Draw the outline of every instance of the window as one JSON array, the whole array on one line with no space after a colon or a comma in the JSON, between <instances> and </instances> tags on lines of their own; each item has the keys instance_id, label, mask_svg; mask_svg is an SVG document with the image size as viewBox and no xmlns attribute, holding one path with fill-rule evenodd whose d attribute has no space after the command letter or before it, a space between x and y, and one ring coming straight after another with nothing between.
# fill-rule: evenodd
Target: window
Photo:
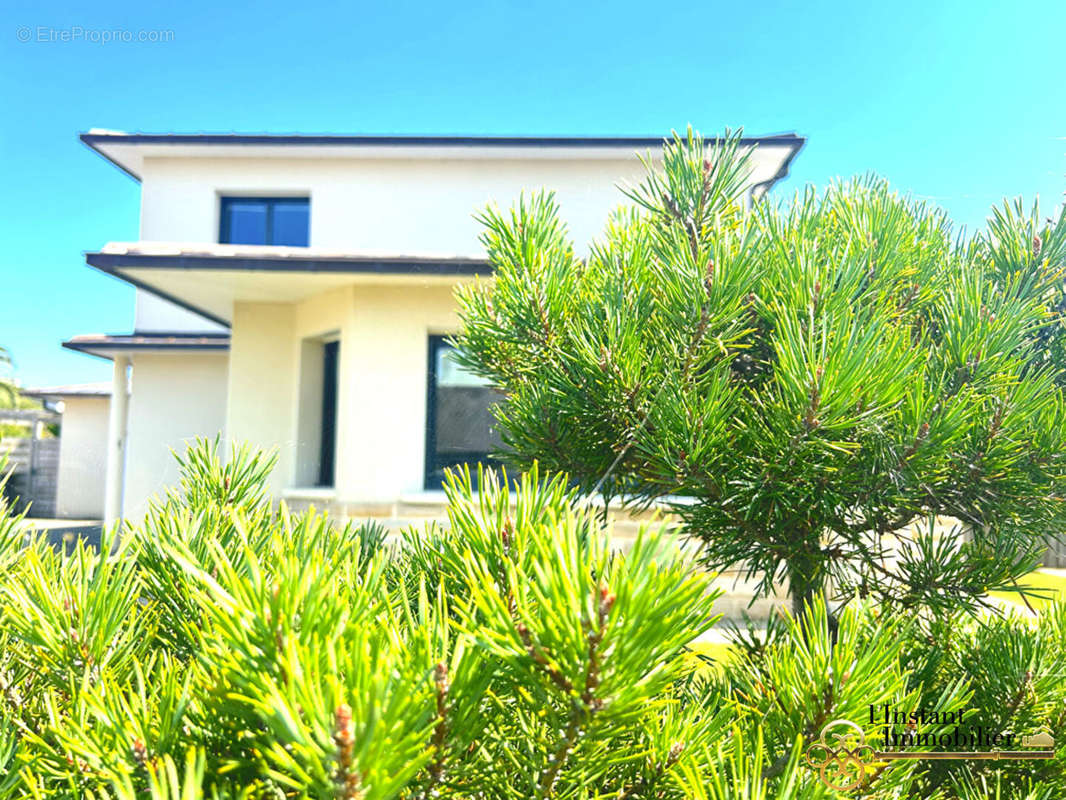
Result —
<instances>
[{"instance_id":1,"label":"window","mask_svg":"<svg viewBox=\"0 0 1066 800\"><path fill-rule=\"evenodd\" d=\"M323 352L322 422L321 426L320 451L318 485L331 488L334 484L334 469L336 452L336 433L337 397L339 341L333 341L324 343Z\"/></svg>"},{"instance_id":2,"label":"window","mask_svg":"<svg viewBox=\"0 0 1066 800\"><path fill-rule=\"evenodd\" d=\"M296 451L296 461L294 479L296 486L330 488L334 486L335 474L338 402L338 377L340 344L334 333L327 336L305 339L301 342Z\"/></svg>"},{"instance_id":3,"label":"window","mask_svg":"<svg viewBox=\"0 0 1066 800\"><path fill-rule=\"evenodd\" d=\"M220 243L289 246L309 246L309 198L224 197L221 200Z\"/></svg>"},{"instance_id":4,"label":"window","mask_svg":"<svg viewBox=\"0 0 1066 800\"><path fill-rule=\"evenodd\" d=\"M440 489L445 468L469 464L476 481L476 464L499 465L489 454L500 448L501 440L494 426L495 421L490 407L502 398L503 394L463 368L455 360L453 347L441 336L431 336L429 340L429 369L428 376L426 465L425 485L427 489Z\"/></svg>"}]
</instances>

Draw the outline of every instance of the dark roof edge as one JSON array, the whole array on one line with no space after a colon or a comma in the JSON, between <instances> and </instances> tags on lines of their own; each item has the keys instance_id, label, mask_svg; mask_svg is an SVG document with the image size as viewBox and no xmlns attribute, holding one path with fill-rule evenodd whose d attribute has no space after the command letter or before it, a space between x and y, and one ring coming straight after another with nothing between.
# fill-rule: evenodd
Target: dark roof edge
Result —
<instances>
[{"instance_id":1,"label":"dark roof edge","mask_svg":"<svg viewBox=\"0 0 1066 800\"><path fill-rule=\"evenodd\" d=\"M146 284L130 276L119 274L115 266L104 260L97 261L94 257L108 255L97 253L86 253L86 262L91 266L108 275L149 293L210 321L230 329L230 323L215 315L186 302L166 292Z\"/></svg>"},{"instance_id":2,"label":"dark roof edge","mask_svg":"<svg viewBox=\"0 0 1066 800\"><path fill-rule=\"evenodd\" d=\"M141 183L141 177L128 169L119 162L104 152L90 140L90 137L95 137L99 135L83 133L79 135L80 141L98 155L135 181Z\"/></svg>"},{"instance_id":3,"label":"dark roof edge","mask_svg":"<svg viewBox=\"0 0 1066 800\"><path fill-rule=\"evenodd\" d=\"M789 154L782 163L777 173L769 179L752 186L752 190L762 187L764 195L770 191L775 185L789 176L791 166L794 161L806 144L806 139L802 137L796 137L796 141Z\"/></svg>"},{"instance_id":4,"label":"dark roof edge","mask_svg":"<svg viewBox=\"0 0 1066 800\"><path fill-rule=\"evenodd\" d=\"M128 334L105 334L105 336L118 338L119 337L155 338L166 339L180 339L184 338L195 339L211 339L228 340L232 334L228 332L206 331L199 332L184 330L163 331L141 330L135 328L133 332Z\"/></svg>"},{"instance_id":5,"label":"dark roof edge","mask_svg":"<svg viewBox=\"0 0 1066 800\"><path fill-rule=\"evenodd\" d=\"M61 347L83 354L110 361L113 359L106 355L85 348L69 341L61 342Z\"/></svg>"},{"instance_id":6,"label":"dark roof edge","mask_svg":"<svg viewBox=\"0 0 1066 800\"><path fill-rule=\"evenodd\" d=\"M132 283L132 279L118 271L125 268L165 268L169 269L289 272L418 275L477 275L492 272L488 259L458 258L403 258L344 256L225 256L205 254L182 254L178 255L90 252L85 254L87 264Z\"/></svg>"},{"instance_id":7,"label":"dark roof edge","mask_svg":"<svg viewBox=\"0 0 1066 800\"><path fill-rule=\"evenodd\" d=\"M623 147L648 148L661 146L670 137L628 136L607 137L553 136L471 136L361 135L273 134L183 134L100 133L87 132L79 134L80 141L136 181L141 178L101 150L99 146L109 144L156 144L249 145L264 144L305 146L326 145L494 147ZM790 161L807 140L793 132L779 134L740 138L740 145L790 146L795 148Z\"/></svg>"},{"instance_id":8,"label":"dark roof edge","mask_svg":"<svg viewBox=\"0 0 1066 800\"><path fill-rule=\"evenodd\" d=\"M199 350L209 351L229 349L229 342L210 343L194 342L185 343L179 342L140 342L124 342L88 341L84 342L72 340L61 343L63 347L84 352L91 350Z\"/></svg>"},{"instance_id":9,"label":"dark roof edge","mask_svg":"<svg viewBox=\"0 0 1066 800\"><path fill-rule=\"evenodd\" d=\"M129 268L160 269L252 271L327 273L470 276L492 272L488 260L466 258L436 259L349 257L238 257L199 255L160 255L89 252L85 254L87 264L103 272L229 329L230 322L122 271Z\"/></svg>"},{"instance_id":10,"label":"dark roof edge","mask_svg":"<svg viewBox=\"0 0 1066 800\"><path fill-rule=\"evenodd\" d=\"M41 388L17 389L22 396L43 399L51 398L76 397L89 397L98 398L109 397L111 393L110 389L104 390L85 390L79 391L71 387L52 387L60 390L58 391L47 391L48 387ZM63 391L64 388L70 389L68 391Z\"/></svg>"},{"instance_id":11,"label":"dark roof edge","mask_svg":"<svg viewBox=\"0 0 1066 800\"><path fill-rule=\"evenodd\" d=\"M399 146L512 147L642 147L662 145L670 137L660 136L438 136L412 135L327 135L305 134L173 134L119 133L88 133L79 134L81 141L94 149L97 145L111 143L136 144L192 144L215 145L219 144L330 145ZM756 145L785 146L806 140L797 134L790 132L766 136L743 137L740 141L741 145Z\"/></svg>"},{"instance_id":12,"label":"dark roof edge","mask_svg":"<svg viewBox=\"0 0 1066 800\"><path fill-rule=\"evenodd\" d=\"M108 357L96 351L157 351L161 350L184 351L228 351L230 346L229 337L225 334L182 334L191 339L218 338L219 342L187 341L189 342L173 341L174 336L159 336L159 341L129 341L130 337L149 338L141 334L105 336L94 341L90 340L81 341L76 338L62 342L62 347L75 351L104 358Z\"/></svg>"}]
</instances>

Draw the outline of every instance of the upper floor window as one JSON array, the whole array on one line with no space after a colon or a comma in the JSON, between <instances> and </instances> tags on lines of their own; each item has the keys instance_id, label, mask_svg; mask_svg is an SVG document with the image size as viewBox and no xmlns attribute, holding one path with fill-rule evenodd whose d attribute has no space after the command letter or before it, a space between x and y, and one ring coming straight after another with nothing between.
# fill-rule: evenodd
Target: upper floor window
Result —
<instances>
[{"instance_id":1,"label":"upper floor window","mask_svg":"<svg viewBox=\"0 0 1066 800\"><path fill-rule=\"evenodd\" d=\"M309 199L290 197L276 198L254 197L222 197L221 202L220 243L289 246L309 246Z\"/></svg>"}]
</instances>

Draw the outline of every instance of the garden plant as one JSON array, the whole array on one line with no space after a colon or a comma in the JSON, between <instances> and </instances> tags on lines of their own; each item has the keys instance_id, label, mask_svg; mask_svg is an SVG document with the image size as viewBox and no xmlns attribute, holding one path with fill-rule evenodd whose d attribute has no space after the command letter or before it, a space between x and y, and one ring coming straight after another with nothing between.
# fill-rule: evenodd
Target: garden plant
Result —
<instances>
[{"instance_id":1,"label":"garden plant","mask_svg":"<svg viewBox=\"0 0 1066 800\"><path fill-rule=\"evenodd\" d=\"M598 520L560 477L546 478L534 470L511 485L482 476L477 494L467 473L449 479L447 526L410 531L391 544L378 527L333 525L324 516L271 507L265 486L272 459L238 447L223 462L216 444L201 442L183 457L181 484L157 501L142 524L107 534L100 549L80 541L63 552L25 533L25 520L0 507L0 800L19 798L345 798L692 798L712 800L813 800L833 797L1051 800L1066 792L1066 747L1044 762L898 762L874 765L859 795L830 791L803 757L830 719L865 720L870 705L965 710L986 725L1019 734L1060 729L1066 720L1066 690L1061 674L1066 642L1066 604L1051 605L1036 621L1013 617L981 621L956 613L929 620L868 601L852 602L840 615L834 637L824 602L817 598L801 617L786 617L756 641L742 638L722 660L711 662L688 647L715 622L710 577L676 553L671 536L650 529L624 555L610 552Z\"/></svg>"},{"instance_id":2,"label":"garden plant","mask_svg":"<svg viewBox=\"0 0 1066 800\"><path fill-rule=\"evenodd\" d=\"M1048 602L1038 614L981 611L989 590L1011 589L1036 564L1047 536L1061 532L1066 418L1060 364L1066 224L1006 205L975 238L956 237L945 217L869 178L802 195L788 210L749 200L742 190L749 165L734 136L708 146L691 134L674 141L584 260L573 251L550 194L524 199L510 215L487 212L485 237L496 281L462 290L462 359L507 393L498 413L516 475L450 473L446 522L392 533L274 504L266 490L274 458L247 447L200 441L181 457L180 483L153 501L146 517L105 532L100 545L52 546L0 500L0 798L197 800L203 798L670 800L903 800L1052 800L1066 795L1066 602ZM870 761L854 791L838 792L808 759L827 724L844 719L878 733L873 716L883 708L965 715L970 725L1013 735L1057 734L1052 757L1038 761ZM718 621L713 571L727 566L758 576L764 591L787 579L794 607L760 630L736 629L729 647L708 650L701 640ZM682 524L646 528L623 553L612 549L605 521L587 497L599 493L640 505L663 502Z\"/></svg>"},{"instance_id":3,"label":"garden plant","mask_svg":"<svg viewBox=\"0 0 1066 800\"><path fill-rule=\"evenodd\" d=\"M867 597L892 608L975 609L989 590L1009 590L1038 564L1048 537L1063 534L1066 487L1066 415L1061 372L1066 224L1014 203L995 210L986 231L970 238L955 231L944 213L894 191L874 176L802 192L785 207L749 197L750 154L734 134L707 144L691 131L666 146L660 163L649 158L647 179L625 191L632 206L620 209L585 257L573 246L552 193L525 196L508 214L491 208L482 215L494 279L460 289L462 332L457 338L463 363L507 393L496 412L510 463L567 473L580 489L641 506L659 502L673 508L710 569L741 569L765 591L786 584L796 612L827 592L834 602Z\"/></svg>"}]
</instances>

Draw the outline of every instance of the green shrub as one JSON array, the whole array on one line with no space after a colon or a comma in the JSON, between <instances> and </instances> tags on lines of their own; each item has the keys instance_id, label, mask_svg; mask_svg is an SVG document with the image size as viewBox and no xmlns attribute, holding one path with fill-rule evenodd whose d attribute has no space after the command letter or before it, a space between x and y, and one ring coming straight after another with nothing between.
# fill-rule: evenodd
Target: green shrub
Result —
<instances>
[{"instance_id":1,"label":"green shrub","mask_svg":"<svg viewBox=\"0 0 1066 800\"><path fill-rule=\"evenodd\" d=\"M19 520L0 508L0 798L197 798L674 798L811 800L836 796L803 761L803 752L830 719L863 719L871 702L976 709L989 724L1024 733L1062 725L1066 699L1060 676L1066 635L1066 606L1054 606L1034 624L1011 618L982 625L959 617L924 624L857 602L843 612L834 635L823 603L735 646L722 669L711 669L686 647L715 622L709 577L677 557L668 539L646 531L625 556L612 553L596 519L559 478L530 472L513 485L453 476L448 487L448 525L390 540L374 525L337 526L320 515L271 508L264 487L272 460L238 447L223 464L214 445L202 442L185 455L180 486L155 502L142 525L108 538L98 552L81 543L64 556L37 539L25 543ZM866 797L984 798L985 787L1001 785L1005 797L1043 799L1026 781L1066 790L1061 758L1037 765L896 763L873 774Z\"/></svg>"},{"instance_id":2,"label":"green shrub","mask_svg":"<svg viewBox=\"0 0 1066 800\"><path fill-rule=\"evenodd\" d=\"M767 594L785 581L796 611L826 591L842 603L859 594L900 606L973 607L991 590L1011 588L1040 561L1047 537L1065 531L1066 397L1062 390L1063 275L1066 270L1066 214L1045 223L1038 211L1007 206L972 242L958 235L944 212L892 191L885 180L869 177L802 192L785 208L761 201L746 209L750 153L737 134L707 143L691 132L668 143L641 183L625 192L631 207L616 213L584 258L573 245L553 195L525 196L510 212L485 211L483 240L494 278L458 289L463 328L456 340L461 361L507 395L495 411L508 462L523 467L535 462L570 475L583 489L641 504L686 497L674 507L710 569L747 569ZM937 529L934 516L960 521L955 530Z\"/></svg>"}]
</instances>

